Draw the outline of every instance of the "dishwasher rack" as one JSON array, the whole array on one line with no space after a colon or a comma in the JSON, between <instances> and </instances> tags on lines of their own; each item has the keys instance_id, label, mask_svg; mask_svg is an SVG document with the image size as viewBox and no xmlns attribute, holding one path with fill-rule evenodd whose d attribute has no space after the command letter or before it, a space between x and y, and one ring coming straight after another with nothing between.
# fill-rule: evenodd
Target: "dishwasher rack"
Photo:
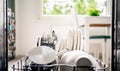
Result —
<instances>
[{"instance_id":1,"label":"dishwasher rack","mask_svg":"<svg viewBox=\"0 0 120 71\"><path fill-rule=\"evenodd\" d=\"M11 66L12 70L13 71L41 71L41 68L44 69L42 71L61 71L60 68L63 67L67 67L71 69L70 71L79 71L79 69L82 69L80 71L82 71L83 68L83 70L86 69L88 71L106 71L108 67L107 65L96 58L97 62L99 62L102 66L102 68L97 68L94 66L79 66L67 64L53 64L49 65L45 64L41 66L42 65L37 64L33 65L30 65L31 62L27 56L26 56L22 58L16 62ZM31 69L32 67L37 68L35 70Z\"/></svg>"}]
</instances>

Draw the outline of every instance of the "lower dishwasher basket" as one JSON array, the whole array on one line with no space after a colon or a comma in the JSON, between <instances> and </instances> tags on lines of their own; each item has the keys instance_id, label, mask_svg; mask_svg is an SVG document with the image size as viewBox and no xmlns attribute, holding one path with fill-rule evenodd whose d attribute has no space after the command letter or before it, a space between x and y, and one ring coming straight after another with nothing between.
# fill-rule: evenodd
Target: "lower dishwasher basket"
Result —
<instances>
[{"instance_id":1,"label":"lower dishwasher basket","mask_svg":"<svg viewBox=\"0 0 120 71\"><path fill-rule=\"evenodd\" d=\"M29 64L32 62L26 57L24 57L22 58L16 62L16 63L11 66L11 71L60 71L64 70L60 68L67 68L63 71L106 71L108 67L108 66L99 60L96 60L104 66L101 68L97 68L93 66L80 66L65 64L53 64L49 65L45 64Z\"/></svg>"}]
</instances>

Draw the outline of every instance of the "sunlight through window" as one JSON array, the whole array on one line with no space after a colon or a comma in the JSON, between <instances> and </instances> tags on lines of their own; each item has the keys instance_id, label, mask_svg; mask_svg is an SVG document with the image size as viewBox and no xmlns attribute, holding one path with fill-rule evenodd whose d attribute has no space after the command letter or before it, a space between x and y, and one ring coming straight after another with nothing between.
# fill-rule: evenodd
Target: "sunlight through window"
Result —
<instances>
[{"instance_id":1,"label":"sunlight through window","mask_svg":"<svg viewBox=\"0 0 120 71\"><path fill-rule=\"evenodd\" d=\"M102 15L106 15L106 0L43 0L42 11L43 15L67 15L71 14L71 7L74 7L76 11L77 14L82 15L96 15L94 16ZM91 14L91 10L93 10L92 13L94 10L94 14ZM100 14L98 14L99 11Z\"/></svg>"}]
</instances>

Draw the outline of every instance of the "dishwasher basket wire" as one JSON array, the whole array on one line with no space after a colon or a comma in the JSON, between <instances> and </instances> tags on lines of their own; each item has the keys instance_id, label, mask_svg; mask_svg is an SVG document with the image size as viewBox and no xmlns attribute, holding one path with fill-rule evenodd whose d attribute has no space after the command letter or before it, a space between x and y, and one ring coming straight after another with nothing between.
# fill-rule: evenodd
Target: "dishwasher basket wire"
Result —
<instances>
[{"instance_id":1,"label":"dishwasher basket wire","mask_svg":"<svg viewBox=\"0 0 120 71\"><path fill-rule=\"evenodd\" d=\"M70 71L79 71L80 68L80 71L82 71L83 68L83 71L84 71L85 68L87 71L106 71L108 67L107 65L96 58L97 62L100 62L98 63L102 65L102 68L97 68L93 66L80 66L65 64L53 64L49 65L45 64L41 66L42 65L36 64L30 65L31 61L29 60L27 56L26 56L22 58L15 63L11 66L11 71L41 71L41 67L42 69L42 71L61 71L60 68L63 67L70 68ZM33 66L34 69L32 69Z\"/></svg>"}]
</instances>

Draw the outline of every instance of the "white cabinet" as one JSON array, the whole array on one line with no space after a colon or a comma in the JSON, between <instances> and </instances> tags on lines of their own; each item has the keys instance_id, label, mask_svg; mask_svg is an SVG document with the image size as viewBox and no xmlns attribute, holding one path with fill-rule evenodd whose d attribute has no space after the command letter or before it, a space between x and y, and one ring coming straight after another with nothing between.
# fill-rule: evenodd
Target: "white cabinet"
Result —
<instances>
[{"instance_id":1,"label":"white cabinet","mask_svg":"<svg viewBox=\"0 0 120 71\"><path fill-rule=\"evenodd\" d=\"M111 18L109 17L95 16L84 16L86 17L82 17L84 18L81 20L85 22L81 25L81 24L78 25L84 27L84 32L83 30L84 36L84 50L88 52L89 54L89 41L90 43L89 39L91 35L102 35L100 34L105 35L109 34L107 33L110 32L110 28L109 28L111 24L110 25L111 21ZM103 30L103 28L105 29L107 30Z\"/></svg>"},{"instance_id":2,"label":"white cabinet","mask_svg":"<svg viewBox=\"0 0 120 71\"><path fill-rule=\"evenodd\" d=\"M83 28L84 38L84 47L85 48L81 49L91 54L100 59L107 64L111 63L110 62L110 58L111 44L110 46L111 38L111 18L109 17L93 16L86 16L88 17L83 17L84 24L82 25L79 24L79 26L85 27Z\"/></svg>"}]
</instances>

